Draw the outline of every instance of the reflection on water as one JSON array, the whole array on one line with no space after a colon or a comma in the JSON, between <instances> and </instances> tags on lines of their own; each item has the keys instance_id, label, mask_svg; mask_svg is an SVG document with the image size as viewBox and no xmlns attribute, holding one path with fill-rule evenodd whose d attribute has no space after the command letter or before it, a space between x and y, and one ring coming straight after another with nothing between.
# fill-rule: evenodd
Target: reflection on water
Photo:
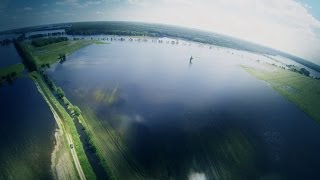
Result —
<instances>
[{"instance_id":1,"label":"reflection on water","mask_svg":"<svg viewBox=\"0 0 320 180\"><path fill-rule=\"evenodd\" d=\"M0 104L1 120L0 133L1 137L0 146L0 179L51 179L51 153L53 149L53 131L55 124L55 122L49 109L46 104L38 93L36 88L31 79L24 78L16 79L11 86L5 85L0 88Z\"/></svg>"},{"instance_id":2,"label":"reflection on water","mask_svg":"<svg viewBox=\"0 0 320 180\"><path fill-rule=\"evenodd\" d=\"M190 46L152 43L117 42L107 45L91 45L70 56L66 63L57 65L48 71L53 81L64 89L68 97L76 104L83 108L90 107L101 121L107 121L124 139L133 157L150 177L162 178L173 177L177 179L211 179L216 178L229 179L286 178L290 179L313 178L318 176L317 162L320 162L320 156L318 152L320 144L316 139L320 134L320 126L307 116L300 110L275 92L267 84L252 77L239 67L240 63L250 63L250 60L267 59L266 57L248 53L228 50L221 48L202 48L194 45ZM190 65L190 55L195 58Z\"/></svg>"},{"instance_id":3,"label":"reflection on water","mask_svg":"<svg viewBox=\"0 0 320 180\"><path fill-rule=\"evenodd\" d=\"M20 63L21 61L22 63L21 58L17 52L13 44L11 43L10 45L6 46L0 46L0 58L1 56L0 64L0 68L15 64L16 63Z\"/></svg>"}]
</instances>

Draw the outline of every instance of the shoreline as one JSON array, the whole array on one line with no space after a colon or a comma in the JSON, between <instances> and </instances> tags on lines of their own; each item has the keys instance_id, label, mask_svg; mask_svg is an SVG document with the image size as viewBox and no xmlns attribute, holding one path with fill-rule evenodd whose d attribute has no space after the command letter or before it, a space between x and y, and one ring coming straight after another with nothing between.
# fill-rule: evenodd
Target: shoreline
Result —
<instances>
[{"instance_id":1,"label":"shoreline","mask_svg":"<svg viewBox=\"0 0 320 180\"><path fill-rule=\"evenodd\" d=\"M37 81L32 78L38 90L38 91L42 96L49 107L51 111L58 126L55 131L54 135L55 137L54 148L51 154L51 168L53 176L56 179L65 179L69 177L73 179L77 179L77 174L71 159L67 151L62 147L65 143L65 141L63 141L63 136L64 132L63 129L63 125L57 113L54 109L52 105L47 98L44 93Z\"/></svg>"}]
</instances>

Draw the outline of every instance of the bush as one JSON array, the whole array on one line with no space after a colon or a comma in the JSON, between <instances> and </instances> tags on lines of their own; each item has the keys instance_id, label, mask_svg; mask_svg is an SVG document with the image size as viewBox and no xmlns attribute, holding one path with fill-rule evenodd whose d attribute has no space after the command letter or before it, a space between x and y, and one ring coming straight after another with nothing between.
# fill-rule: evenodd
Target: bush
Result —
<instances>
[{"instance_id":1,"label":"bush","mask_svg":"<svg viewBox=\"0 0 320 180\"><path fill-rule=\"evenodd\" d=\"M64 97L65 95L64 91L59 87L58 87L56 91L57 95L60 99Z\"/></svg>"}]
</instances>

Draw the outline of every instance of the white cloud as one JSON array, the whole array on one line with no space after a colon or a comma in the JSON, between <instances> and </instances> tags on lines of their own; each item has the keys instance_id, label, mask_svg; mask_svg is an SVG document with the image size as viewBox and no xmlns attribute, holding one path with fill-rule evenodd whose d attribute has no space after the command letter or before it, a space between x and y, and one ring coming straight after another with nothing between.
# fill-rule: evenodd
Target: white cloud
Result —
<instances>
[{"instance_id":1,"label":"white cloud","mask_svg":"<svg viewBox=\"0 0 320 180\"><path fill-rule=\"evenodd\" d=\"M310 7L295 0L229 0L137 0L129 0L133 5L125 10L120 8L109 14L111 19L116 20L126 20L139 21L156 22L197 28L212 31L237 37L268 46L299 56L320 64L320 41L319 36L315 33L315 29L320 29L320 21L314 18L308 11Z\"/></svg>"},{"instance_id":2,"label":"white cloud","mask_svg":"<svg viewBox=\"0 0 320 180\"><path fill-rule=\"evenodd\" d=\"M303 5L308 9L313 9L311 8L313 7L308 4Z\"/></svg>"},{"instance_id":3,"label":"white cloud","mask_svg":"<svg viewBox=\"0 0 320 180\"><path fill-rule=\"evenodd\" d=\"M100 11L96 11L96 14L99 15L104 15L104 12Z\"/></svg>"},{"instance_id":4,"label":"white cloud","mask_svg":"<svg viewBox=\"0 0 320 180\"><path fill-rule=\"evenodd\" d=\"M129 0L127 1L131 4L141 4L145 1L143 0Z\"/></svg>"},{"instance_id":5,"label":"white cloud","mask_svg":"<svg viewBox=\"0 0 320 180\"><path fill-rule=\"evenodd\" d=\"M27 11L31 11L33 9L30 7L24 7L24 10Z\"/></svg>"}]
</instances>

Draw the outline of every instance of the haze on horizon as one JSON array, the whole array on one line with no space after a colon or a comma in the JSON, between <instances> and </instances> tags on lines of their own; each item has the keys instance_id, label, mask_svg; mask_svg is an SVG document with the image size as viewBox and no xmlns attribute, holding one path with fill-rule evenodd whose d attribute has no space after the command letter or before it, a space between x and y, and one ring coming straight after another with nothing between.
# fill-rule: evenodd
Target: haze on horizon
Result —
<instances>
[{"instance_id":1,"label":"haze on horizon","mask_svg":"<svg viewBox=\"0 0 320 180\"><path fill-rule=\"evenodd\" d=\"M28 26L65 22L86 21L133 21L168 24L194 28L215 32L235 37L257 43L287 52L306 59L320 66L320 1L314 0L203 0L92 0L88 1L78 0L62 0L50 1L44 0L26 1L22 2L18 0L0 0L0 31L10 29Z\"/></svg>"}]
</instances>

